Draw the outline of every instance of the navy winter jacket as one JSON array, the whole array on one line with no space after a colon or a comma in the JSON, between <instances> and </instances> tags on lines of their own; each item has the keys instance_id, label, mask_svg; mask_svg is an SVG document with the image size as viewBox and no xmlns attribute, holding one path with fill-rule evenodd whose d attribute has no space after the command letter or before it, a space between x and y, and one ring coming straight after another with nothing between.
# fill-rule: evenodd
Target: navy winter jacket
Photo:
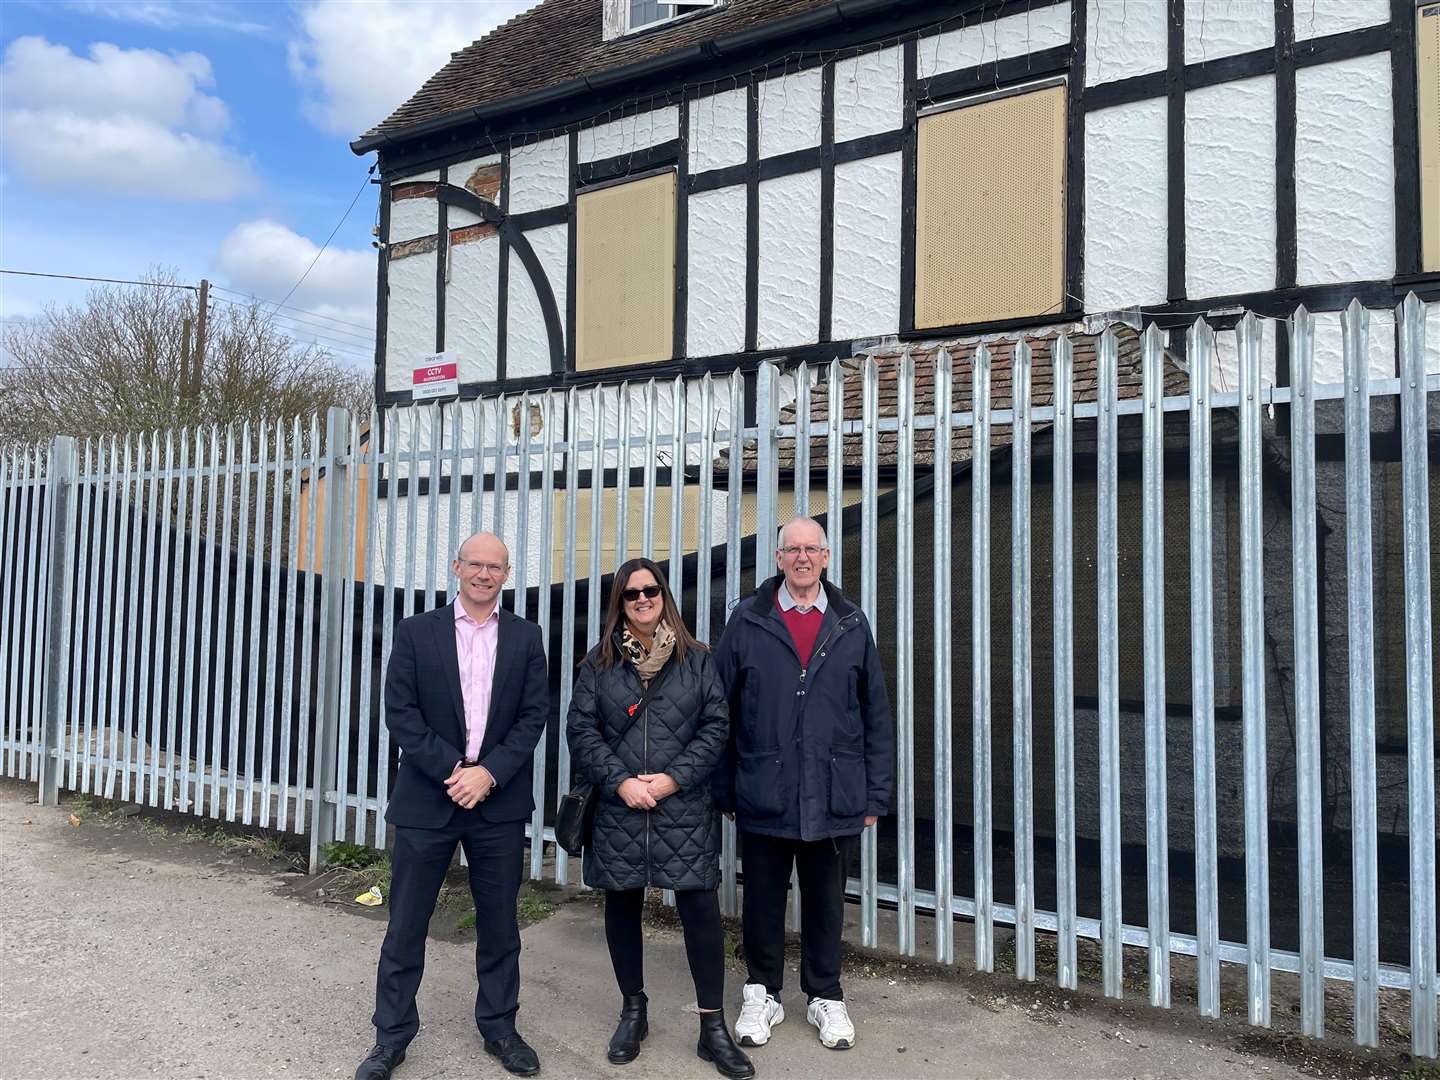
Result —
<instances>
[{"instance_id":1,"label":"navy winter jacket","mask_svg":"<svg viewBox=\"0 0 1440 1080\"><path fill-rule=\"evenodd\" d=\"M891 795L894 760L893 723L879 654L864 614L831 584L825 582L828 604L808 667L803 666L774 598L782 578L776 575L736 607L721 638L715 657L729 700L731 722L727 758L716 771L716 801L722 810L734 811L741 831L809 841L859 834L865 817L885 815Z\"/></svg>"}]
</instances>

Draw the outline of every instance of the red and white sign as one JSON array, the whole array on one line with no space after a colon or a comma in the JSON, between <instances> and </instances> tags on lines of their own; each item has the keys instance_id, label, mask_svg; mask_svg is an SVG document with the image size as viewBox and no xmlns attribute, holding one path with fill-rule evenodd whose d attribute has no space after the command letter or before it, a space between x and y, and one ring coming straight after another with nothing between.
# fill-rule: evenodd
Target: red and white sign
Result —
<instances>
[{"instance_id":1,"label":"red and white sign","mask_svg":"<svg viewBox=\"0 0 1440 1080\"><path fill-rule=\"evenodd\" d=\"M459 396L458 375L458 360L454 353L445 352L426 357L422 363L412 369L412 399L417 401Z\"/></svg>"}]
</instances>

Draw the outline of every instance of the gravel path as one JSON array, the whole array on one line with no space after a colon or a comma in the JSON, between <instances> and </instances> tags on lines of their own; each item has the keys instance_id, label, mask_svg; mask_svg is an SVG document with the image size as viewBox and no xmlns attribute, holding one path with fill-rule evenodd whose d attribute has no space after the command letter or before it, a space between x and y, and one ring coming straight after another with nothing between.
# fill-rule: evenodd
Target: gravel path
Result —
<instances>
[{"instance_id":1,"label":"gravel path","mask_svg":"<svg viewBox=\"0 0 1440 1080\"><path fill-rule=\"evenodd\" d=\"M229 862L212 848L152 829L87 821L73 827L67 811L34 805L33 786L0 781L0 1077L348 1077L369 1045L374 969L384 923L338 906L303 902L278 892L276 875ZM1281 1062L1244 1053L1222 1031L1209 1031L1176 1014L1125 1013L1087 1003L1062 1011L1049 1002L1031 1008L1025 991L972 981L877 977L851 977L847 989L858 1028L858 1046L847 1054L825 1051L805 1023L803 997L787 988L787 1017L770 1045L753 1053L761 1077L1079 1077L1289 1078L1303 1075ZM640 1061L626 1068L606 1065L602 1056L618 1004L596 908L582 900L524 931L521 1030L539 1050L547 1077L715 1077L694 1055L693 997L678 933L663 928L646 931L653 1030ZM483 1052L471 1021L473 968L466 944L432 940L420 1003L424 1026L397 1078L505 1076ZM732 971L729 1001L738 1001L739 974Z\"/></svg>"}]
</instances>

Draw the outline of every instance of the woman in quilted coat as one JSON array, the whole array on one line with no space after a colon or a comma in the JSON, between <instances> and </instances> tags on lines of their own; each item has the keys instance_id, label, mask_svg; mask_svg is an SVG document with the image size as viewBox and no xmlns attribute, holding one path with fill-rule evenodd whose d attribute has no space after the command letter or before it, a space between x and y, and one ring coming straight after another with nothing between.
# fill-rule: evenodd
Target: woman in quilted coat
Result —
<instances>
[{"instance_id":1,"label":"woman in quilted coat","mask_svg":"<svg viewBox=\"0 0 1440 1080\"><path fill-rule=\"evenodd\" d=\"M567 735L574 772L597 786L598 796L592 836L584 854L584 881L593 888L605 890L605 923L608 948L623 1000L619 1024L609 1044L607 1059L616 1065L635 1060L648 1033L647 1000L644 990L641 915L647 887L674 889L700 1012L699 1058L713 1062L721 1075L739 1080L754 1076L754 1067L733 1040L723 1014L724 942L718 903L720 828L709 779L728 742L727 697L709 651L688 632L658 564L644 558L627 561L616 572L600 640L583 661L577 674L568 719Z\"/></svg>"}]
</instances>

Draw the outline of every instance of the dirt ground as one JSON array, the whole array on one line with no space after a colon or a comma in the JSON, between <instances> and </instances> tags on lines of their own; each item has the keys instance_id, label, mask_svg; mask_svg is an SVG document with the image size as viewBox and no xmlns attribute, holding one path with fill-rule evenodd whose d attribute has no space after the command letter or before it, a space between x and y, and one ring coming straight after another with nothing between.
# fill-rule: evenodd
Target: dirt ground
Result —
<instances>
[{"instance_id":1,"label":"dirt ground","mask_svg":"<svg viewBox=\"0 0 1440 1080\"><path fill-rule=\"evenodd\" d=\"M35 805L33 785L0 780L0 1078L119 1077L347 1077L369 1047L374 971L387 910L354 903L369 879L361 870L306 877L284 842L188 818L82 802L51 808ZM989 977L856 948L847 958L847 994L858 1029L857 1046L844 1054L824 1050L805 1021L803 995L786 986L787 1019L769 1045L753 1052L759 1077L823 1077L1173 1077L1190 1078L1395 1077L1440 1080L1435 1064L1413 1062L1395 1036L1380 1051L1360 1051L1337 1036L1317 1044L1290 1035L1283 994L1277 992L1277 1032L1258 1031L1231 1015L1214 1022L1195 1017L1177 977L1176 1010L1149 1010L1139 992L1120 1005L1098 998L1093 982L1074 995L998 974ZM637 1064L610 1067L602 1056L618 1005L597 905L589 893L551 888L528 888L520 903L524 919L520 1029L537 1049L548 1077L714 1076L694 1055L693 996L679 931L663 908L653 914L645 936L652 1033ZM420 1001L422 1029L396 1079L505 1076L483 1052L473 1025L472 935L464 889L453 889L434 921ZM744 966L733 958L726 1000L737 1002Z\"/></svg>"}]
</instances>

